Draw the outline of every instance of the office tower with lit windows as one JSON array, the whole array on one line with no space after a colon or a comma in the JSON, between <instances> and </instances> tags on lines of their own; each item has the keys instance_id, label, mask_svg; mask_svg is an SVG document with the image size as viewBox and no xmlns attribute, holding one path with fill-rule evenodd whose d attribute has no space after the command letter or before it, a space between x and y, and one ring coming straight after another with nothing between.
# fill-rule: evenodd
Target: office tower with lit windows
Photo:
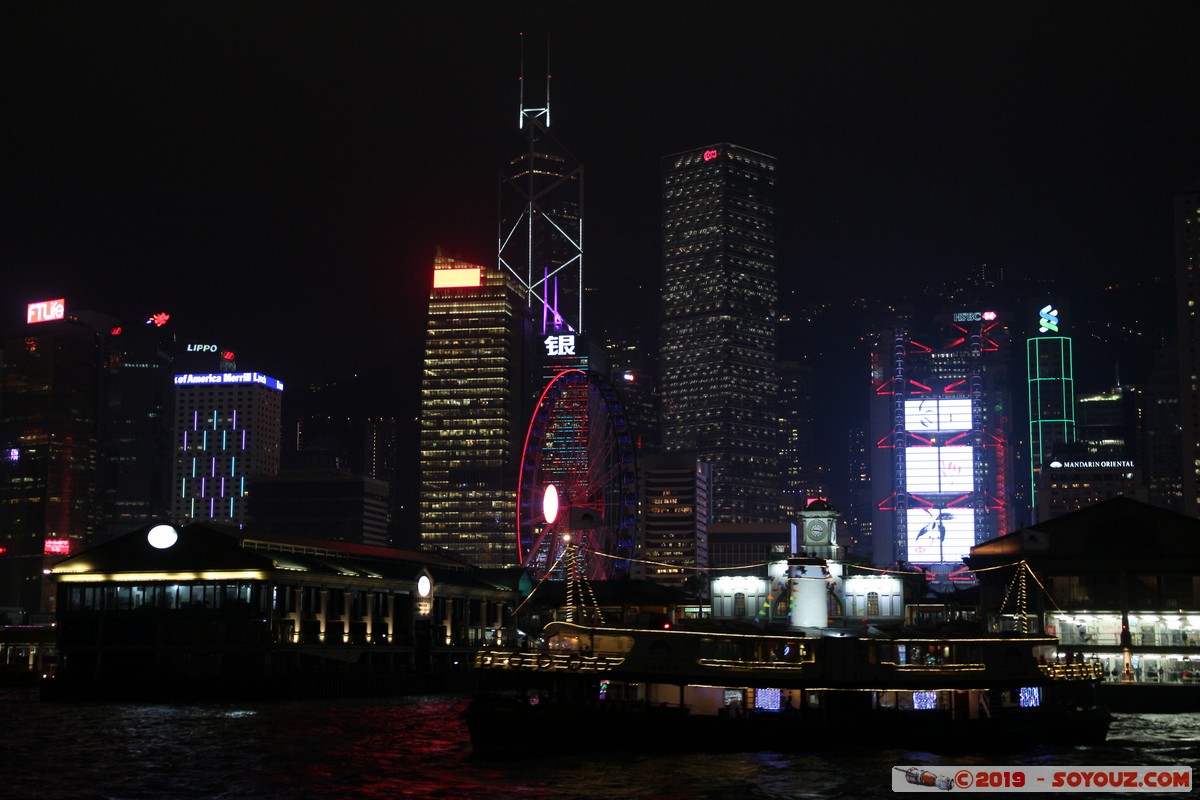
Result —
<instances>
[{"instance_id":1,"label":"office tower with lit windows","mask_svg":"<svg viewBox=\"0 0 1200 800\"><path fill-rule=\"evenodd\" d=\"M28 304L26 322L6 332L0 376L0 550L0 609L15 610L25 616L12 622L46 619L54 612L52 590L43 573L52 563L89 546L99 515L98 488L98 436L104 354L113 319L87 312L73 313L62 299Z\"/></svg>"},{"instance_id":2,"label":"office tower with lit windows","mask_svg":"<svg viewBox=\"0 0 1200 800\"><path fill-rule=\"evenodd\" d=\"M282 428L281 411L282 382L258 372L211 372L174 375L175 402L174 407L175 456L172 486L172 517L177 523L208 522L243 527L247 518L247 496L252 480L278 476Z\"/></svg>"},{"instance_id":3,"label":"office tower with lit windows","mask_svg":"<svg viewBox=\"0 0 1200 800\"><path fill-rule=\"evenodd\" d=\"M939 317L923 331L903 322L880 335L871 358L871 478L876 503L871 526L875 563L883 567L901 562L922 567L940 589L972 581L960 560L975 544L1001 535L1015 528L1011 495L1013 464L1008 368L1009 332L997 311L959 311Z\"/></svg>"},{"instance_id":4,"label":"office tower with lit windows","mask_svg":"<svg viewBox=\"0 0 1200 800\"><path fill-rule=\"evenodd\" d=\"M520 284L494 267L474 265L439 254L434 259L421 390L419 526L421 546L449 551L477 567L494 568L517 564L516 529L517 471L526 427L523 373L523 348L529 326Z\"/></svg>"},{"instance_id":5,"label":"office tower with lit windows","mask_svg":"<svg viewBox=\"0 0 1200 800\"><path fill-rule=\"evenodd\" d=\"M1180 513L1184 507L1184 445L1180 412L1181 387L1179 380L1180 361L1174 347L1164 349L1157 354L1141 402L1143 420L1140 430L1141 435L1137 455L1141 462L1148 492L1147 499L1149 503Z\"/></svg>"},{"instance_id":6,"label":"office tower with lit windows","mask_svg":"<svg viewBox=\"0 0 1200 800\"><path fill-rule=\"evenodd\" d=\"M638 537L639 560L635 562L633 575L656 583L683 588L695 588L708 566L708 466L683 454L670 454L645 457L639 465L640 514Z\"/></svg>"},{"instance_id":7,"label":"office tower with lit windows","mask_svg":"<svg viewBox=\"0 0 1200 800\"><path fill-rule=\"evenodd\" d=\"M778 297L774 227L776 158L730 144L717 144L668 156L663 163L663 316L660 355L663 448L667 452L686 452L711 465L710 508L713 523L774 523L778 518L777 465L779 456L777 437L776 309Z\"/></svg>"},{"instance_id":8,"label":"office tower with lit windows","mask_svg":"<svg viewBox=\"0 0 1200 800\"><path fill-rule=\"evenodd\" d=\"M1174 206L1175 257L1179 366L1179 413L1182 432L1183 512L1191 516L1200 516L1200 320L1197 316L1200 299L1200 223L1200 183L1176 196Z\"/></svg>"},{"instance_id":9,"label":"office tower with lit windows","mask_svg":"<svg viewBox=\"0 0 1200 800\"><path fill-rule=\"evenodd\" d=\"M1074 444L1076 439L1074 369L1072 339L1065 335L1061 312L1054 303L1047 303L1029 314L1032 331L1026 342L1030 455L1029 466L1030 507L1038 509L1037 487L1042 469L1050 460L1055 447Z\"/></svg>"},{"instance_id":10,"label":"office tower with lit windows","mask_svg":"<svg viewBox=\"0 0 1200 800\"><path fill-rule=\"evenodd\" d=\"M779 388L778 406L779 434L779 519L788 521L797 520L812 499L829 497L828 466L818 462L816 455L815 436L816 424L813 405L814 377L812 365L801 361L779 361L778 366Z\"/></svg>"},{"instance_id":11,"label":"office tower with lit windows","mask_svg":"<svg viewBox=\"0 0 1200 800\"><path fill-rule=\"evenodd\" d=\"M160 326L151 320L141 324L111 327L107 338L108 350L104 363L104 384L100 431L100 468L99 483L100 517L94 537L97 544L137 528L170 519L172 501L171 480L174 460L173 399L173 375L178 372L186 350L174 341L174 332L164 320Z\"/></svg>"}]
</instances>

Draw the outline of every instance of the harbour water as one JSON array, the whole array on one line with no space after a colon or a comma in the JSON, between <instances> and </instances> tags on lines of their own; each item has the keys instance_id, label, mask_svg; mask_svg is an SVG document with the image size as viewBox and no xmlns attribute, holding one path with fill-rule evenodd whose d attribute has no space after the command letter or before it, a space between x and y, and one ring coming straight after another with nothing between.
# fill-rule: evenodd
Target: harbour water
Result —
<instances>
[{"instance_id":1,"label":"harbour water","mask_svg":"<svg viewBox=\"0 0 1200 800\"><path fill-rule=\"evenodd\" d=\"M467 701L458 695L257 704L164 705L43 703L31 690L0 690L0 795L7 798L140 800L154 798L255 798L422 799L487 798L531 800L566 798L621 800L628 798L851 798L891 796L891 768L896 765L1099 765L1192 766L1200 764L1200 714L1117 715L1107 742L1099 747L945 756L907 749L902 741L895 750L862 750L847 742L844 750L814 754L760 753L670 756L584 752L569 756L539 757L539 741L529 741L527 759L485 760L472 754L461 712ZM546 730L545 738L571 737L571 730Z\"/></svg>"}]
</instances>

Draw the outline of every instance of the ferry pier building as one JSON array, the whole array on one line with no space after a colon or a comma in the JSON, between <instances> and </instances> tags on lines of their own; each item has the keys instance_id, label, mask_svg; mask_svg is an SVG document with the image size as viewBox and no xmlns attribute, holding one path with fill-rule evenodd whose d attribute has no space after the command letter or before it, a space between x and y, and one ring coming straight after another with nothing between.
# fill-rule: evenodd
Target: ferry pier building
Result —
<instances>
[{"instance_id":1,"label":"ferry pier building","mask_svg":"<svg viewBox=\"0 0 1200 800\"><path fill-rule=\"evenodd\" d=\"M247 533L203 522L177 528L167 525L148 526L64 560L49 573L58 591L59 661L47 695L67 697L258 698L332 694L373 694L440 687L421 683L435 678L446 682L469 665L472 652L482 644L515 642L515 631L504 627L517 593L485 573L435 554L304 538Z\"/></svg>"}]
</instances>

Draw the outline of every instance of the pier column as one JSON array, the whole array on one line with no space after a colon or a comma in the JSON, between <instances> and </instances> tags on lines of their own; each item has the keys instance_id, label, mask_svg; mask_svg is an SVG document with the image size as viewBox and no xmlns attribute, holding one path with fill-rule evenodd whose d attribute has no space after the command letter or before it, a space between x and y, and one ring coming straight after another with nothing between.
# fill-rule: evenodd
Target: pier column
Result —
<instances>
[{"instance_id":1,"label":"pier column","mask_svg":"<svg viewBox=\"0 0 1200 800\"><path fill-rule=\"evenodd\" d=\"M365 593L365 600L364 617L366 637L367 644L372 642L374 607L376 594L373 590Z\"/></svg>"},{"instance_id":2,"label":"pier column","mask_svg":"<svg viewBox=\"0 0 1200 800\"><path fill-rule=\"evenodd\" d=\"M319 638L322 643L325 643L326 630L328 615L328 589L323 588L319 590L319 607L317 613L317 617L319 624Z\"/></svg>"},{"instance_id":3,"label":"pier column","mask_svg":"<svg viewBox=\"0 0 1200 800\"><path fill-rule=\"evenodd\" d=\"M292 643L299 643L301 640L301 630L303 615L303 589L299 586L294 586L291 590L294 594L294 610L287 615L294 623L292 638Z\"/></svg>"}]
</instances>

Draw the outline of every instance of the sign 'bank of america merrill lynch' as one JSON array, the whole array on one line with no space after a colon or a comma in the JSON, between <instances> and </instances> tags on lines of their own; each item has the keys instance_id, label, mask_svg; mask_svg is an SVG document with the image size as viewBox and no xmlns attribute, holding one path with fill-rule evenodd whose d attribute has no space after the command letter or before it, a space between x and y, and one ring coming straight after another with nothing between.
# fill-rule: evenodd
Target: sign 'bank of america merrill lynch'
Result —
<instances>
[{"instance_id":1,"label":"sign 'bank of america merrill lynch'","mask_svg":"<svg viewBox=\"0 0 1200 800\"><path fill-rule=\"evenodd\" d=\"M178 386L185 385L228 385L257 383L279 391L283 391L283 383L271 377L255 372L231 373L183 374L174 376L174 384Z\"/></svg>"}]
</instances>

